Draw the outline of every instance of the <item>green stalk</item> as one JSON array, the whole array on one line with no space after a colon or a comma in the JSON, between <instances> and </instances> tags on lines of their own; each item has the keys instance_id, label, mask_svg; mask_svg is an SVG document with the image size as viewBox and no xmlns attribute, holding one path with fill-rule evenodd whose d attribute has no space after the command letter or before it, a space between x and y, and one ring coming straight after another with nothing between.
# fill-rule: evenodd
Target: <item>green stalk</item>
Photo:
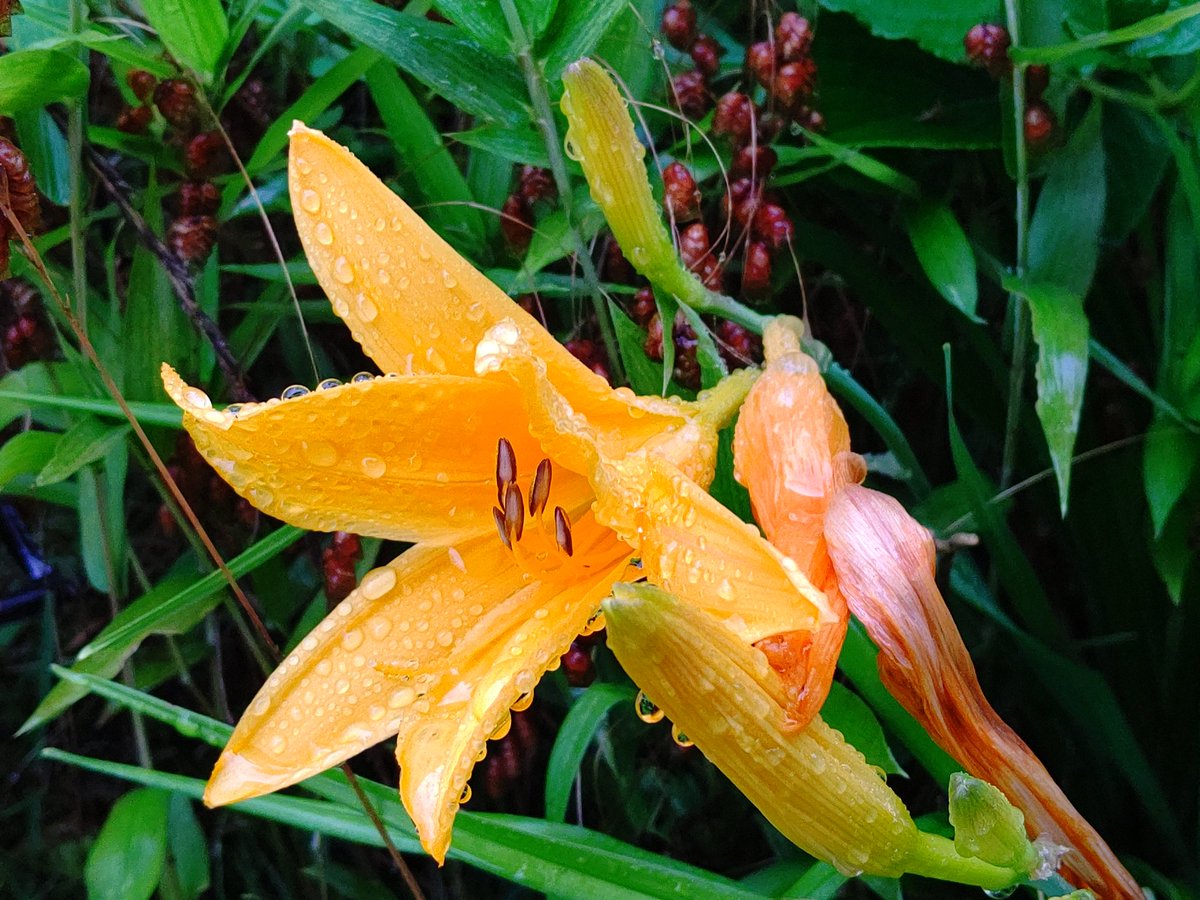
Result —
<instances>
[{"instance_id":1,"label":"green stalk","mask_svg":"<svg viewBox=\"0 0 1200 900\"><path fill-rule=\"evenodd\" d=\"M1017 291L1010 295L1012 330L1012 357L999 488L1003 490L1012 482L1022 397L1026 375L1029 337L1029 324L1025 297ZM1012 72L1014 147L1014 161L1017 172L1015 213L1016 241L1015 275L1019 281L1025 277L1028 265L1029 199L1028 156L1024 130L1025 96L1024 63L1015 63ZM1018 48L1020 41L1018 0L1005 0L1007 24L1012 48Z\"/></svg>"},{"instance_id":2,"label":"green stalk","mask_svg":"<svg viewBox=\"0 0 1200 900\"><path fill-rule=\"evenodd\" d=\"M572 243L590 290L592 305L615 380L621 382L626 380L620 349L597 271L590 253L578 231L571 191L571 186L562 151L562 141L558 133L544 75L533 57L531 41L520 18L514 0L501 0L501 5L513 39L513 51L524 76L536 123L541 133L562 207L567 219Z\"/></svg>"},{"instance_id":3,"label":"green stalk","mask_svg":"<svg viewBox=\"0 0 1200 900\"><path fill-rule=\"evenodd\" d=\"M86 333L87 325L87 300L86 259L84 239L84 209L83 156L84 123L86 97L80 97L69 105L67 134L68 144L70 199L69 197L69 224L75 310L80 326ZM86 14L85 0L70 0L70 30L72 34L82 33ZM86 61L86 50L82 58Z\"/></svg>"},{"instance_id":4,"label":"green stalk","mask_svg":"<svg viewBox=\"0 0 1200 900\"><path fill-rule=\"evenodd\" d=\"M923 876L980 887L986 890L1001 891L1023 882L1027 876L1018 870L994 865L972 857L959 856L952 841L945 837L918 831L914 847L904 862L905 871Z\"/></svg>"}]
</instances>

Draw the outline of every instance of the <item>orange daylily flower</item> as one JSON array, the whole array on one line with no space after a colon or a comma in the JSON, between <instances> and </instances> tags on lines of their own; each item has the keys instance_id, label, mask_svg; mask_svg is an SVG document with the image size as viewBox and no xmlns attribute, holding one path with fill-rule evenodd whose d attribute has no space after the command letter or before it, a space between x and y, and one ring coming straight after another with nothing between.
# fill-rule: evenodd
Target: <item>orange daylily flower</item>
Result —
<instances>
[{"instance_id":1,"label":"orange daylily flower","mask_svg":"<svg viewBox=\"0 0 1200 900\"><path fill-rule=\"evenodd\" d=\"M638 556L642 575L675 591L748 642L794 628L815 628L835 617L823 597L784 556L704 492L713 475L717 430L734 413L756 373L735 374L692 404L612 390L450 247L343 147L298 123L291 134L289 181L296 224L310 263L337 313L387 376L364 376L289 398L216 411L207 397L164 365L164 382L200 452L240 494L267 513L303 528L352 531L416 544L396 559L375 570L282 662L251 703L215 767L204 799L212 806L234 802L294 784L396 734L401 797L428 852L442 862L471 770L536 685L596 613L602 599Z\"/></svg>"},{"instance_id":2,"label":"orange daylily flower","mask_svg":"<svg viewBox=\"0 0 1200 900\"><path fill-rule=\"evenodd\" d=\"M796 560L842 616L841 624L788 636L788 645L803 647L806 639L813 643L807 657L797 654L811 671L804 683L823 693L809 703L819 707L830 679L850 611L861 620L880 650L878 662L882 682L944 750L972 774L996 786L1024 813L1028 834L1069 848L1060 866L1073 881L1115 898L1142 898L1140 888L1096 832L1074 808L1034 754L994 711L982 693L971 659L935 582L935 549L931 535L891 497L859 486L865 468L851 453L844 423L814 364L800 349L803 324L783 316L768 328L764 344L768 365L743 406L735 440L738 479L749 489L755 513L769 539Z\"/></svg>"}]
</instances>

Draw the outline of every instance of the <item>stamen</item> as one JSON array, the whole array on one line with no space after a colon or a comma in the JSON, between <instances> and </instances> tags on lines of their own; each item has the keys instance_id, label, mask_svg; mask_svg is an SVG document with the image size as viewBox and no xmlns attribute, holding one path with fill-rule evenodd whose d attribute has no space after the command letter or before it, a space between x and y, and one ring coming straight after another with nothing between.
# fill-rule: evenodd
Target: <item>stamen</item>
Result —
<instances>
[{"instance_id":1,"label":"stamen","mask_svg":"<svg viewBox=\"0 0 1200 900\"><path fill-rule=\"evenodd\" d=\"M511 444L506 438L500 438L498 444L496 471L497 491L498 502L503 506L504 504L505 488L516 480L517 470L515 455Z\"/></svg>"},{"instance_id":2,"label":"stamen","mask_svg":"<svg viewBox=\"0 0 1200 900\"><path fill-rule=\"evenodd\" d=\"M512 550L512 541L508 531L504 514L499 508L493 507L493 517L500 539L507 549Z\"/></svg>"},{"instance_id":3,"label":"stamen","mask_svg":"<svg viewBox=\"0 0 1200 900\"><path fill-rule=\"evenodd\" d=\"M508 484L504 499L504 513L505 525L513 539L519 541L522 535L525 517L523 499L519 487L515 484Z\"/></svg>"},{"instance_id":4,"label":"stamen","mask_svg":"<svg viewBox=\"0 0 1200 900\"><path fill-rule=\"evenodd\" d=\"M552 464L548 458L542 460L538 465L536 473L532 483L529 501L529 509L531 516L536 517L540 515L547 505L552 479Z\"/></svg>"},{"instance_id":5,"label":"stamen","mask_svg":"<svg viewBox=\"0 0 1200 900\"><path fill-rule=\"evenodd\" d=\"M560 549L569 557L573 555L573 544L569 518L561 506L556 506L554 513L555 525L555 538Z\"/></svg>"}]
</instances>

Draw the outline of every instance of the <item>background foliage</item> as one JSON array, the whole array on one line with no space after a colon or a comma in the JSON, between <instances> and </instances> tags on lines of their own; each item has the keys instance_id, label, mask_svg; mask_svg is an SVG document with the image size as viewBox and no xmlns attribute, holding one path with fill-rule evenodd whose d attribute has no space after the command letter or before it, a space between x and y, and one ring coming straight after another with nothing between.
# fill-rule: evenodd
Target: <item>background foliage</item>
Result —
<instances>
[{"instance_id":1,"label":"background foliage","mask_svg":"<svg viewBox=\"0 0 1200 900\"><path fill-rule=\"evenodd\" d=\"M264 652L87 357L93 346L277 640L291 645L326 609L327 539L261 519L216 483L184 442L156 379L164 358L226 401L370 368L316 290L288 219L284 150L293 118L330 131L393 185L446 238L594 362L650 391L665 383L629 303L635 288L588 264L605 260L603 223L569 161L569 191L527 209L537 230L515 241L498 212L517 189L514 166L554 162L563 128L556 111L562 67L585 53L607 61L637 101L660 165L678 158L696 172L710 220L720 206L729 151L706 112L690 127L668 112L668 80L693 62L662 41L659 0L513 0L509 12L487 0L378 4L365 0L25 1L0 60L0 115L28 158L43 198L44 231L33 240L80 333L19 253L3 288L6 372L0 380L0 505L11 550L3 566L1 728L21 735L0 745L0 893L23 897L125 897L406 895L343 776L326 773L295 792L212 813L193 803L228 727L261 682ZM978 533L980 546L944 556L941 575L990 697L1136 874L1162 897L1193 897L1200 885L1200 681L1196 673L1200 382L1200 7L1167 0L1009 0L826 0L800 8L814 24L821 132L785 129L769 186L793 225L791 252L775 256L763 309L806 313L836 364L828 371L877 486L893 492L942 538ZM600 642L576 647L578 674L553 676L481 767L446 869L408 857L428 896L612 895L954 896L936 884L847 879L788 846L700 756L634 716L633 688ZM853 629L828 713L881 767L929 828L944 820L947 762L880 687L867 638ZM750 89L744 54L791 5L698 4L700 28L725 49L710 90ZM355 764L402 851L417 846L393 793L394 765L381 748ZM1007 25L1018 76L968 66L963 35L983 21ZM1049 137L1022 138L1027 64L1048 65ZM698 365L706 379L721 365L706 323L695 321ZM143 103L134 70L174 82ZM398 549L363 540L358 570ZM740 501L726 470L716 488L735 509Z\"/></svg>"}]
</instances>

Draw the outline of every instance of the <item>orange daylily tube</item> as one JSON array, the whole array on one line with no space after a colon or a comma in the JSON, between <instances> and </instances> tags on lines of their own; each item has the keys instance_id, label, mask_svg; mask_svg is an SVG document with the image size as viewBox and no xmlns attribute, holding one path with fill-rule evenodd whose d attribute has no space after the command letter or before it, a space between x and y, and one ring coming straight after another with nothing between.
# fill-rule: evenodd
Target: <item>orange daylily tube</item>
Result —
<instances>
[{"instance_id":1,"label":"orange daylily tube","mask_svg":"<svg viewBox=\"0 0 1200 900\"><path fill-rule=\"evenodd\" d=\"M880 648L878 667L885 686L945 750L973 774L999 787L1024 814L1030 836L1046 836L1070 849L1060 864L1071 880L1105 897L1141 900L1143 892L1096 831L1079 814L1032 751L999 716L985 698L968 653L935 582L935 549L931 535L892 497L851 484L832 500L825 521L825 534L841 592Z\"/></svg>"}]
</instances>

